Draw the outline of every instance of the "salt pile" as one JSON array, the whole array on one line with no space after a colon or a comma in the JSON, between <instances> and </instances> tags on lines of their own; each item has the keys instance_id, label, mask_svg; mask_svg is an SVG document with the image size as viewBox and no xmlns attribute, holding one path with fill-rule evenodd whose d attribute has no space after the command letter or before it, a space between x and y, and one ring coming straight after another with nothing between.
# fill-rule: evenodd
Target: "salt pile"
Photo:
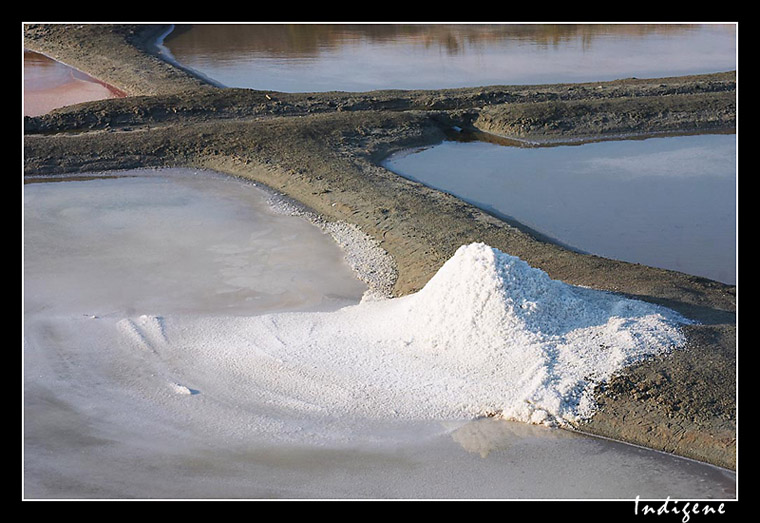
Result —
<instances>
[{"instance_id":1,"label":"salt pile","mask_svg":"<svg viewBox=\"0 0 760 523\"><path fill-rule=\"evenodd\" d=\"M487 415L551 426L561 426L588 418L594 413L593 387L644 356L665 353L685 343L679 327L689 321L669 309L604 292L572 286L553 279L523 261L479 242L461 247L419 293L401 298L365 302L332 312L284 313L250 317L187 318L178 317L140 323L144 329L161 324L161 333L140 332L139 340L159 340L148 348L163 362L177 362L172 379L200 392L192 399L210 395L220 402L251 402L308 416L422 419L465 419Z\"/></svg>"},{"instance_id":2,"label":"salt pile","mask_svg":"<svg viewBox=\"0 0 760 523\"><path fill-rule=\"evenodd\" d=\"M531 267L522 260L481 243L464 246L444 265L426 287L410 300L405 327L409 332L415 331L421 350L431 351L450 365L475 373L487 369L493 375L504 379L504 400L497 410L504 418L550 424L578 421L591 415L593 410L591 394L595 385L608 378L624 367L648 355L664 353L683 344L685 340L677 325L689 322L673 311L608 293L573 286L552 279L543 271Z\"/></svg>"}]
</instances>

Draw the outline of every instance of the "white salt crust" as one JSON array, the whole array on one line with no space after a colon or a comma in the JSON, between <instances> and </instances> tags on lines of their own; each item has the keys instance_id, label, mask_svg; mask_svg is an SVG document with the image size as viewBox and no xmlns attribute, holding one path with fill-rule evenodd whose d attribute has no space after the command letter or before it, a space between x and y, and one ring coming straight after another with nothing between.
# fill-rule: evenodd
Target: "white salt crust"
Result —
<instances>
[{"instance_id":1,"label":"white salt crust","mask_svg":"<svg viewBox=\"0 0 760 523\"><path fill-rule=\"evenodd\" d=\"M142 350L152 351L166 361L170 357L193 362L193 375L183 379L183 387L204 393L203 383L224 383L224 393L238 399L306 415L390 419L463 419L490 416L549 426L566 426L591 417L595 410L593 388L630 364L649 356L663 354L681 346L685 341L679 326L690 322L669 309L600 291L568 285L514 257L481 243L462 246L419 293L399 298L367 301L332 312L296 312L247 317L187 318L183 317L124 319L120 324L123 334Z\"/></svg>"}]
</instances>

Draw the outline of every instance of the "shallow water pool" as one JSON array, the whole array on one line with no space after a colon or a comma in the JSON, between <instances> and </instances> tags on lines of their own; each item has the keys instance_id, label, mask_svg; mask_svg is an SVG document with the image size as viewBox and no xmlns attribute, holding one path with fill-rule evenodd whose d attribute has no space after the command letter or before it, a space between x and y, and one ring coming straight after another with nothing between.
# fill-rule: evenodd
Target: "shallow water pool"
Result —
<instances>
[{"instance_id":1,"label":"shallow water pool","mask_svg":"<svg viewBox=\"0 0 760 523\"><path fill-rule=\"evenodd\" d=\"M359 301L367 286L359 281L343 259L343 254L331 237L303 219L274 212L267 192L251 184L218 175L179 169L156 171L126 171L117 176L95 178L85 181L26 184L25 189L25 309L28 314L40 311L80 312L101 316L111 313L167 313L245 315L276 311L332 309Z\"/></svg>"},{"instance_id":2,"label":"shallow water pool","mask_svg":"<svg viewBox=\"0 0 760 523\"><path fill-rule=\"evenodd\" d=\"M121 92L104 84L77 70L38 53L24 50L23 55L23 116L39 116L57 108L84 102L124 96Z\"/></svg>"},{"instance_id":3,"label":"shallow water pool","mask_svg":"<svg viewBox=\"0 0 760 523\"><path fill-rule=\"evenodd\" d=\"M365 91L379 89L432 89L479 86L599 81L631 77L658 77L727 71L736 69L736 26L732 24L394 24L200 24L179 27L165 39L166 53L181 63L226 86L292 92L341 91Z\"/></svg>"},{"instance_id":4,"label":"shallow water pool","mask_svg":"<svg viewBox=\"0 0 760 523\"><path fill-rule=\"evenodd\" d=\"M312 362L288 360L286 340L295 333L278 330L278 323L309 309L324 314L360 300L365 288L343 263L341 252L328 236L301 218L272 212L265 194L249 184L205 174L136 172L113 178L25 185L24 264L24 489L25 498L100 499L255 498L278 499L431 499L574 499L695 498L730 499L736 496L736 476L733 472L651 451L560 430L492 419L399 419L336 413L315 385L327 369L316 356ZM262 343L239 328L252 317L262 317L269 329ZM360 401L366 392L326 382L331 398ZM309 329L301 333L300 343L309 346ZM370 347L362 346L352 355L359 359ZM295 397L282 391L299 390Z\"/></svg>"},{"instance_id":5,"label":"shallow water pool","mask_svg":"<svg viewBox=\"0 0 760 523\"><path fill-rule=\"evenodd\" d=\"M620 140L547 147L512 147L483 142L445 142L437 146L392 156L384 163L390 170L440 190L446 191L498 215L512 219L543 235L572 248L605 257L675 270L732 284L736 282L736 241L737 191L736 134L664 137L634 140Z\"/></svg>"}]
</instances>

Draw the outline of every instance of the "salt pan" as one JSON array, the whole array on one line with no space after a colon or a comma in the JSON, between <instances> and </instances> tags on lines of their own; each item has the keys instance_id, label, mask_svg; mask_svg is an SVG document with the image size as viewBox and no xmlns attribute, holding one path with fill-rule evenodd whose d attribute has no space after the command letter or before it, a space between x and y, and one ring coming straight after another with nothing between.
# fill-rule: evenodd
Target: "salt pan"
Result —
<instances>
[{"instance_id":1,"label":"salt pan","mask_svg":"<svg viewBox=\"0 0 760 523\"><path fill-rule=\"evenodd\" d=\"M250 401L306 415L418 419L461 419L489 415L550 426L564 426L586 419L594 413L593 393L595 386L644 356L665 353L685 343L680 326L690 321L668 309L605 292L568 285L517 258L481 243L461 246L420 292L406 297L366 302L331 312L296 312L247 317L190 318L170 317L161 319L166 343L156 345L156 355L164 361L178 357L193 362L193 375L181 379L209 380L204 388L216 388L219 401Z\"/></svg>"}]
</instances>

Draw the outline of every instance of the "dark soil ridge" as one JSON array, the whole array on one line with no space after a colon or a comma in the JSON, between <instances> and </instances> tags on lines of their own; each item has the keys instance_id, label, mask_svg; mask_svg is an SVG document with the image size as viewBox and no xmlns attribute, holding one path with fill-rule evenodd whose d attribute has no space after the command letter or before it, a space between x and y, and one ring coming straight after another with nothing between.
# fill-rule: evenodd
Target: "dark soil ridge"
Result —
<instances>
[{"instance_id":1,"label":"dark soil ridge","mask_svg":"<svg viewBox=\"0 0 760 523\"><path fill-rule=\"evenodd\" d=\"M668 306L703 323L687 328L687 348L638 364L600 388L597 398L600 408L591 420L578 426L577 430L676 454L736 470L736 287L689 275L574 252L526 233L524 229L453 197L395 175L379 165L390 153L407 148L433 145L465 129L541 143L663 133L736 132L736 72L656 79L627 79L601 83L528 86L495 86L425 91L376 91L365 93L294 93L218 88L160 59L151 44L166 26L76 25L27 26L25 47L54 57L133 95L126 98L79 104L24 121L24 173L29 176L149 167L203 167L257 181L288 195L327 219L352 223L377 240L397 263L398 275L393 294L402 295L419 290L460 245L479 240L518 257L565 282L616 292Z\"/></svg>"}]
</instances>

